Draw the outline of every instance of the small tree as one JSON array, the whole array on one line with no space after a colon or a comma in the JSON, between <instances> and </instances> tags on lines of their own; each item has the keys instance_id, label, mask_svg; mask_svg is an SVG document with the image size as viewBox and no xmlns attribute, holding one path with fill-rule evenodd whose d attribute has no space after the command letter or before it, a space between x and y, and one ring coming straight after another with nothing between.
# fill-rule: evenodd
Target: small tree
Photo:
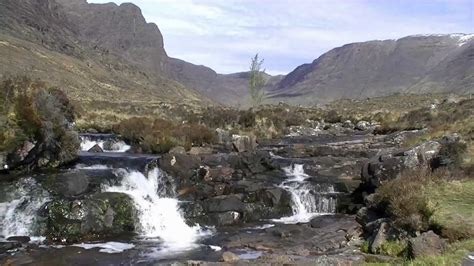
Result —
<instances>
[{"instance_id":1,"label":"small tree","mask_svg":"<svg viewBox=\"0 0 474 266\"><path fill-rule=\"evenodd\" d=\"M257 53L251 60L250 70L249 87L249 91L253 107L256 107L261 104L265 92L264 90L265 80L264 76L265 70L261 70L264 60L262 59L260 60Z\"/></svg>"}]
</instances>

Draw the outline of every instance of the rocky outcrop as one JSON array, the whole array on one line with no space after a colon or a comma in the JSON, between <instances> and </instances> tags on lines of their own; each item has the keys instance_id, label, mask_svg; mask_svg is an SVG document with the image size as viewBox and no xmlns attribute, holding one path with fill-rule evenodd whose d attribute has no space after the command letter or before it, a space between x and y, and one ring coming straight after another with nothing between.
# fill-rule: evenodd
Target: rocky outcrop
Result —
<instances>
[{"instance_id":1,"label":"rocky outcrop","mask_svg":"<svg viewBox=\"0 0 474 266\"><path fill-rule=\"evenodd\" d=\"M71 243L81 241L101 239L126 234L134 234L137 221L137 212L131 199L128 195L120 193L105 192L92 195L93 196L80 200L57 199L48 203L43 215L46 222L44 234L51 240L57 242L66 242Z\"/></svg>"},{"instance_id":2,"label":"rocky outcrop","mask_svg":"<svg viewBox=\"0 0 474 266\"><path fill-rule=\"evenodd\" d=\"M423 168L429 168L432 162L438 154L441 148L441 144L436 141L429 141L408 149L391 152L376 156L371 159L363 166L362 173L362 177L365 182L375 187L379 186L384 182L395 178L401 174L404 170L419 170Z\"/></svg>"}]
</instances>

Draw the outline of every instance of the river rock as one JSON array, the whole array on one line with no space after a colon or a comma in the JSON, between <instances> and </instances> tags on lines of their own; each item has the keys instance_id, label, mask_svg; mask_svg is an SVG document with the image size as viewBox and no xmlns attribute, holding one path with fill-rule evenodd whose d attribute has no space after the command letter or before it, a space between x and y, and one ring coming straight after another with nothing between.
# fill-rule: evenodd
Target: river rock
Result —
<instances>
[{"instance_id":1,"label":"river rock","mask_svg":"<svg viewBox=\"0 0 474 266\"><path fill-rule=\"evenodd\" d=\"M159 165L162 170L178 179L189 179L196 175L196 170L202 165L198 156L186 154L163 154L159 161Z\"/></svg>"},{"instance_id":2,"label":"river rock","mask_svg":"<svg viewBox=\"0 0 474 266\"><path fill-rule=\"evenodd\" d=\"M414 258L424 256L433 256L440 255L446 247L446 241L442 239L436 234L432 231L428 231L415 238L409 239L409 249L410 255Z\"/></svg>"},{"instance_id":3,"label":"river rock","mask_svg":"<svg viewBox=\"0 0 474 266\"><path fill-rule=\"evenodd\" d=\"M217 196L207 200L203 202L203 206L206 211L209 212L217 212L236 211L240 211L240 212L244 210L244 205L240 199L235 195L224 195L222 196Z\"/></svg>"},{"instance_id":4,"label":"river rock","mask_svg":"<svg viewBox=\"0 0 474 266\"><path fill-rule=\"evenodd\" d=\"M227 251L222 254L222 260L225 262L230 263L234 263L240 260L239 256L231 252Z\"/></svg>"},{"instance_id":5,"label":"river rock","mask_svg":"<svg viewBox=\"0 0 474 266\"><path fill-rule=\"evenodd\" d=\"M44 184L49 191L55 194L60 195L67 198L74 197L81 195L87 191L89 187L90 182L88 176L83 173L79 172L66 172L68 173L52 174L50 175L47 180Z\"/></svg>"},{"instance_id":6,"label":"river rock","mask_svg":"<svg viewBox=\"0 0 474 266\"><path fill-rule=\"evenodd\" d=\"M135 225L137 221L137 212L131 198L126 194L110 192L106 192L93 195L92 197L82 200L77 200L71 201L63 199L57 199L47 204L47 218L46 235L50 240L70 243L80 241L101 239L104 237L111 237L135 232Z\"/></svg>"},{"instance_id":7,"label":"river rock","mask_svg":"<svg viewBox=\"0 0 474 266\"><path fill-rule=\"evenodd\" d=\"M14 241L12 242L0 242L0 254L4 253L10 250L11 250L22 247L21 246L21 243Z\"/></svg>"},{"instance_id":8,"label":"river rock","mask_svg":"<svg viewBox=\"0 0 474 266\"><path fill-rule=\"evenodd\" d=\"M88 150L88 152L96 153L100 153L104 152L102 148L97 144L96 143L93 147Z\"/></svg>"},{"instance_id":9,"label":"river rock","mask_svg":"<svg viewBox=\"0 0 474 266\"><path fill-rule=\"evenodd\" d=\"M9 241L22 243L24 244L30 242L30 240L31 240L29 236L13 236L9 237L5 240Z\"/></svg>"},{"instance_id":10,"label":"river rock","mask_svg":"<svg viewBox=\"0 0 474 266\"><path fill-rule=\"evenodd\" d=\"M240 152L251 151L255 150L256 146L257 146L256 139L255 135L233 135L232 138L232 143L235 150L235 151Z\"/></svg>"}]
</instances>

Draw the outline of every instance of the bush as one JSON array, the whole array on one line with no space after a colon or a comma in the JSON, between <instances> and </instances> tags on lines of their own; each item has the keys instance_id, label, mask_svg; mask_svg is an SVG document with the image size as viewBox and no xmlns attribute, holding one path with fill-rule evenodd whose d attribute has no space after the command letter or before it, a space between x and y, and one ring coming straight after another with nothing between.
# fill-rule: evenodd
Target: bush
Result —
<instances>
[{"instance_id":1,"label":"bush","mask_svg":"<svg viewBox=\"0 0 474 266\"><path fill-rule=\"evenodd\" d=\"M25 77L5 80L0 86L0 99L4 102L0 114L1 129L0 134L0 150L4 150L9 154L8 161L10 168L22 167L28 170L33 168L49 166L54 167L72 160L76 158L80 143L77 135L71 128L75 115L74 108L64 93L56 88L47 88L45 83L31 80ZM18 155L17 151L23 146L26 141L33 143L34 148L28 151L28 155Z\"/></svg>"},{"instance_id":2,"label":"bush","mask_svg":"<svg viewBox=\"0 0 474 266\"><path fill-rule=\"evenodd\" d=\"M415 172L404 172L401 176L386 183L379 187L376 192L376 201L379 207L384 205L385 213L394 219L395 225L412 233L419 231L423 231L428 229L430 224L430 218L433 213L427 199L423 193L423 188L431 179L431 174L427 171Z\"/></svg>"},{"instance_id":3,"label":"bush","mask_svg":"<svg viewBox=\"0 0 474 266\"><path fill-rule=\"evenodd\" d=\"M133 117L117 124L112 128L113 132L120 135L126 140L135 146L140 148L141 151L147 153L165 153L175 146L183 146L189 149L191 146L198 145L211 144L215 143L216 139L215 132L203 125L195 123L185 124L180 124L161 119L153 119L142 117Z\"/></svg>"}]
</instances>

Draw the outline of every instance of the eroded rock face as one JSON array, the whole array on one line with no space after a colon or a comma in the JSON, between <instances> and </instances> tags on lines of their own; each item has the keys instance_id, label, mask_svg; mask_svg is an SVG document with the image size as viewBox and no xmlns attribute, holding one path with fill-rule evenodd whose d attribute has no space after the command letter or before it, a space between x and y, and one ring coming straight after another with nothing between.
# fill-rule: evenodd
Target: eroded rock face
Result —
<instances>
[{"instance_id":1,"label":"eroded rock face","mask_svg":"<svg viewBox=\"0 0 474 266\"><path fill-rule=\"evenodd\" d=\"M432 161L438 154L441 148L441 143L434 141L430 141L421 144L409 149L386 153L381 155L378 155L369 160L363 167L362 172L362 177L364 181L370 183L372 186L377 187L385 181L393 179L400 175L403 170L418 170L430 167Z\"/></svg>"},{"instance_id":2,"label":"eroded rock face","mask_svg":"<svg viewBox=\"0 0 474 266\"><path fill-rule=\"evenodd\" d=\"M105 237L111 237L123 234L131 234L135 232L135 227L137 220L137 213L132 200L128 195L120 193L107 192L97 194L82 200L75 200L57 199L47 204L45 216L47 222L45 234L50 240L69 243L88 240L102 239Z\"/></svg>"},{"instance_id":3,"label":"eroded rock face","mask_svg":"<svg viewBox=\"0 0 474 266\"><path fill-rule=\"evenodd\" d=\"M232 138L232 143L235 150L235 151L239 152L254 151L257 145L256 141L256 137L253 135L244 136L238 135L233 135Z\"/></svg>"}]
</instances>

